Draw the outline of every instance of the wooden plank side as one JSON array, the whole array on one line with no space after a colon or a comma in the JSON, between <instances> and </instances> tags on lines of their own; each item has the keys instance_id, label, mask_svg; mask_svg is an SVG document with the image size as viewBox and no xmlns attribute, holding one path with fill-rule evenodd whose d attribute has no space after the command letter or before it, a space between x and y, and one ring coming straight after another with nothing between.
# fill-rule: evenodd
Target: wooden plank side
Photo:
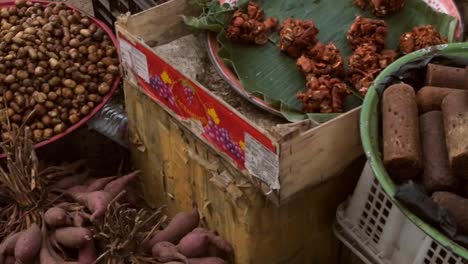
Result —
<instances>
[{"instance_id":1,"label":"wooden plank side","mask_svg":"<svg viewBox=\"0 0 468 264\"><path fill-rule=\"evenodd\" d=\"M157 109L153 107L148 107L145 101L141 99L143 94L135 93L135 87L126 82L124 83L126 107L129 123L129 130L131 141L131 151L132 157L139 157L133 160L134 165L142 170L141 183L141 188L150 205L154 207L166 203L164 178L159 175L164 175L164 161L161 157L160 138L165 138L163 126L160 125L165 120L154 120L145 123L147 114L152 115L157 114ZM159 129L154 129L154 133L145 132L155 126L160 126Z\"/></svg>"},{"instance_id":2,"label":"wooden plank side","mask_svg":"<svg viewBox=\"0 0 468 264\"><path fill-rule=\"evenodd\" d=\"M200 11L196 9L194 5L190 4L190 0L172 0L165 3L146 10L137 14L127 17L125 27L133 35L139 37L150 46L152 46L164 44L189 33L190 29L185 26L180 26L184 23L183 21L182 14L187 16L200 14Z\"/></svg>"},{"instance_id":3,"label":"wooden plank side","mask_svg":"<svg viewBox=\"0 0 468 264\"><path fill-rule=\"evenodd\" d=\"M303 189L308 186L315 186L327 181L331 178L336 176L340 173L357 158L363 154L360 138L359 127L359 119L360 107L331 121L301 134L286 142L281 145L280 164L281 200L284 202L292 197Z\"/></svg>"},{"instance_id":4,"label":"wooden plank side","mask_svg":"<svg viewBox=\"0 0 468 264\"><path fill-rule=\"evenodd\" d=\"M197 204L203 217L203 222L210 228L216 230L234 245L236 253L235 263L243 264L318 263L323 264L338 263L338 243L333 234L332 227L336 208L351 192L362 167L362 162L349 170L348 174L334 178L315 188L305 188L289 203L279 207L269 202L259 190L252 186L244 175L171 116L139 89L127 83L125 90L130 122L131 133L138 132L145 150L132 152L135 165L142 170L143 187L146 199L154 206L167 205L166 212L171 217L178 211L190 209L193 202Z\"/></svg>"}]
</instances>

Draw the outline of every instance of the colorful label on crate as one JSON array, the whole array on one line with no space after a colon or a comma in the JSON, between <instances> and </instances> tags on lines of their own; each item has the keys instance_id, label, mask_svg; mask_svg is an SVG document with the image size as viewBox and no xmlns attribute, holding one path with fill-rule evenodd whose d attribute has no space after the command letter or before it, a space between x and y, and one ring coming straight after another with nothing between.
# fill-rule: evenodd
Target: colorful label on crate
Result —
<instances>
[{"instance_id":1,"label":"colorful label on crate","mask_svg":"<svg viewBox=\"0 0 468 264\"><path fill-rule=\"evenodd\" d=\"M271 189L279 189L280 185L278 176L279 174L279 161L278 156L273 153L249 134L246 131L245 136L245 165L248 171L253 175L269 185Z\"/></svg>"},{"instance_id":2,"label":"colorful label on crate","mask_svg":"<svg viewBox=\"0 0 468 264\"><path fill-rule=\"evenodd\" d=\"M120 41L119 43L122 61L125 67L133 69L137 75L145 81L148 82L150 81L148 69L149 69L147 59L145 55L140 51L125 41Z\"/></svg>"},{"instance_id":3,"label":"colorful label on crate","mask_svg":"<svg viewBox=\"0 0 468 264\"><path fill-rule=\"evenodd\" d=\"M273 189L279 189L278 157L276 147L269 138L229 108L208 92L207 92L157 56L150 50L139 44L130 44L123 36L119 35L122 63L136 74L140 85L152 98L168 107L178 116L183 119L197 120L203 127L202 136L214 145L220 151L228 155L242 169L246 169L254 176L265 182ZM145 65L145 61L147 69L142 69Z\"/></svg>"}]
</instances>

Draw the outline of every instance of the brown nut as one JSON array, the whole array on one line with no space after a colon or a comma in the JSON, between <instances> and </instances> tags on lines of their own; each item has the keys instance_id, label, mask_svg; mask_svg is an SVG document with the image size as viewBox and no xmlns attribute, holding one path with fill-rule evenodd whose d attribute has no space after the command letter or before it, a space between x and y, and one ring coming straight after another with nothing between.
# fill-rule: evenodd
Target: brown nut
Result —
<instances>
[{"instance_id":1,"label":"brown nut","mask_svg":"<svg viewBox=\"0 0 468 264\"><path fill-rule=\"evenodd\" d=\"M54 130L50 128L46 128L45 130L44 128L43 137L44 139L48 139L52 137L54 134Z\"/></svg>"},{"instance_id":2,"label":"brown nut","mask_svg":"<svg viewBox=\"0 0 468 264\"><path fill-rule=\"evenodd\" d=\"M66 129L66 125L62 123L60 123L54 126L54 132L55 134L59 134L65 131Z\"/></svg>"}]
</instances>

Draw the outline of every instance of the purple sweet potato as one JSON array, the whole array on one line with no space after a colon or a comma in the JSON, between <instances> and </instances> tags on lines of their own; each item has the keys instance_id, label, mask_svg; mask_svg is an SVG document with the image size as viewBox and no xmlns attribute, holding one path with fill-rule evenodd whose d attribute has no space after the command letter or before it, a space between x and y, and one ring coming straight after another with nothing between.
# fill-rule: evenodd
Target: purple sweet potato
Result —
<instances>
[{"instance_id":1,"label":"purple sweet potato","mask_svg":"<svg viewBox=\"0 0 468 264\"><path fill-rule=\"evenodd\" d=\"M9 236L0 244L0 264L3 264L7 255L11 255L14 254L14 249L19 237L22 233L23 232L18 232L20 233L16 233Z\"/></svg>"},{"instance_id":2,"label":"purple sweet potato","mask_svg":"<svg viewBox=\"0 0 468 264\"><path fill-rule=\"evenodd\" d=\"M205 257L203 258L192 258L188 259L188 264L226 264L226 260L225 262L223 259L216 257Z\"/></svg>"},{"instance_id":3,"label":"purple sweet potato","mask_svg":"<svg viewBox=\"0 0 468 264\"><path fill-rule=\"evenodd\" d=\"M81 184L85 181L88 176L88 171L82 173L69 176L62 179L53 185L52 184L51 189L58 189L62 190L72 188L70 187L76 186Z\"/></svg>"},{"instance_id":4,"label":"purple sweet potato","mask_svg":"<svg viewBox=\"0 0 468 264\"><path fill-rule=\"evenodd\" d=\"M79 264L93 264L97 258L95 245L93 240L90 240L79 250L79 254L78 259Z\"/></svg>"},{"instance_id":5,"label":"purple sweet potato","mask_svg":"<svg viewBox=\"0 0 468 264\"><path fill-rule=\"evenodd\" d=\"M116 176L110 176L112 177L98 178L94 178L87 181L86 184L88 187L87 191L90 192L98 191L99 190L103 190L105 186L115 179L116 179Z\"/></svg>"},{"instance_id":6,"label":"purple sweet potato","mask_svg":"<svg viewBox=\"0 0 468 264\"><path fill-rule=\"evenodd\" d=\"M152 238L149 244L153 245L159 242L168 241L172 243L176 243L187 234L197 227L199 224L199 219L200 217L197 208L195 208L188 212L181 212L175 215L168 225L165 229L155 234Z\"/></svg>"},{"instance_id":7,"label":"purple sweet potato","mask_svg":"<svg viewBox=\"0 0 468 264\"><path fill-rule=\"evenodd\" d=\"M157 243L152 247L151 253L152 251L152 256L158 261L163 263L171 261L181 261L185 263L187 263L187 258L179 252L178 253L177 247L173 244L169 242L165 241Z\"/></svg>"},{"instance_id":8,"label":"purple sweet potato","mask_svg":"<svg viewBox=\"0 0 468 264\"><path fill-rule=\"evenodd\" d=\"M79 202L87 207L92 213L90 220L93 221L102 217L105 213L107 209L107 207L112 200L114 198L108 192L104 191L96 191L94 192L88 193L80 195L78 202Z\"/></svg>"},{"instance_id":9,"label":"purple sweet potato","mask_svg":"<svg viewBox=\"0 0 468 264\"><path fill-rule=\"evenodd\" d=\"M120 177L107 184L104 188L104 191L108 192L112 197L115 197L126 188L129 183L136 178L136 177L140 172L141 171L136 171L129 174Z\"/></svg>"},{"instance_id":10,"label":"purple sweet potato","mask_svg":"<svg viewBox=\"0 0 468 264\"><path fill-rule=\"evenodd\" d=\"M16 262L16 261L15 257L10 255L11 256L7 256L5 260L5 264L15 264Z\"/></svg>"},{"instance_id":11,"label":"purple sweet potato","mask_svg":"<svg viewBox=\"0 0 468 264\"><path fill-rule=\"evenodd\" d=\"M67 225L69 222L69 217L68 213L64 209L57 207L53 207L49 209L45 213L44 217L46 224L51 227L59 227Z\"/></svg>"},{"instance_id":12,"label":"purple sweet potato","mask_svg":"<svg viewBox=\"0 0 468 264\"><path fill-rule=\"evenodd\" d=\"M87 186L83 185L79 185L72 187L67 190L66 193L69 196L76 201L79 201L81 196L86 193L87 193Z\"/></svg>"},{"instance_id":13,"label":"purple sweet potato","mask_svg":"<svg viewBox=\"0 0 468 264\"><path fill-rule=\"evenodd\" d=\"M90 218L90 216L82 212L74 212L72 217L73 221L73 226L78 227L83 227L86 221L88 221Z\"/></svg>"},{"instance_id":14,"label":"purple sweet potato","mask_svg":"<svg viewBox=\"0 0 468 264\"><path fill-rule=\"evenodd\" d=\"M177 246L178 251L185 256L189 258L192 258L206 256L209 249L210 243L210 238L208 233L202 232L191 232L183 237Z\"/></svg>"},{"instance_id":15,"label":"purple sweet potato","mask_svg":"<svg viewBox=\"0 0 468 264\"><path fill-rule=\"evenodd\" d=\"M204 228L196 228L190 233L203 233L207 235L209 239L210 243L217 251L221 251L223 254L232 255L234 251L231 244L223 238L215 231L208 230Z\"/></svg>"},{"instance_id":16,"label":"purple sweet potato","mask_svg":"<svg viewBox=\"0 0 468 264\"><path fill-rule=\"evenodd\" d=\"M211 244L217 248L219 250L228 255L232 255L233 254L233 250L232 245L223 238L220 236L211 236L210 238Z\"/></svg>"},{"instance_id":17,"label":"purple sweet potato","mask_svg":"<svg viewBox=\"0 0 468 264\"><path fill-rule=\"evenodd\" d=\"M93 236L92 232L88 228L78 227L66 227L55 230L54 235L54 239L62 245L68 248L74 248L78 249L82 247L91 240L92 240Z\"/></svg>"},{"instance_id":18,"label":"purple sweet potato","mask_svg":"<svg viewBox=\"0 0 468 264\"><path fill-rule=\"evenodd\" d=\"M42 240L42 244L39 255L40 263L44 263L59 264L65 263L64 259L61 258L52 248L48 239L47 232L45 225L42 226L41 232Z\"/></svg>"},{"instance_id":19,"label":"purple sweet potato","mask_svg":"<svg viewBox=\"0 0 468 264\"><path fill-rule=\"evenodd\" d=\"M121 202L127 203L133 207L139 208L144 204L145 204L144 200L136 194L132 187L126 187L125 190L125 194L123 198L122 199L123 201Z\"/></svg>"},{"instance_id":20,"label":"purple sweet potato","mask_svg":"<svg viewBox=\"0 0 468 264\"><path fill-rule=\"evenodd\" d=\"M27 264L34 263L34 261L41 248L42 241L41 236L41 230L37 224L33 224L20 235L16 244L14 253L17 263Z\"/></svg>"}]
</instances>

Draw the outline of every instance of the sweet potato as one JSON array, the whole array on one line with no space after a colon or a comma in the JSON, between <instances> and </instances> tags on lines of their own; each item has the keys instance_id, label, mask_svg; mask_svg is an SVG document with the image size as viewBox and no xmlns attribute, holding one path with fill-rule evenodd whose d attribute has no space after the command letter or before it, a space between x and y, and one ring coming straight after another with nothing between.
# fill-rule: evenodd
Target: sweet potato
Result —
<instances>
[{"instance_id":1,"label":"sweet potato","mask_svg":"<svg viewBox=\"0 0 468 264\"><path fill-rule=\"evenodd\" d=\"M465 198L468 198L468 182L465 182L464 185L464 194Z\"/></svg>"},{"instance_id":2,"label":"sweet potato","mask_svg":"<svg viewBox=\"0 0 468 264\"><path fill-rule=\"evenodd\" d=\"M0 245L0 264L3 264L7 255L11 255L14 254L14 249L19 237L22 233L23 232L19 232L8 236Z\"/></svg>"},{"instance_id":3,"label":"sweet potato","mask_svg":"<svg viewBox=\"0 0 468 264\"><path fill-rule=\"evenodd\" d=\"M431 111L440 111L442 102L445 97L452 92L457 90L457 89L437 87L429 86L425 86L418 91L416 96L417 100L418 106L420 113L425 113Z\"/></svg>"},{"instance_id":4,"label":"sweet potato","mask_svg":"<svg viewBox=\"0 0 468 264\"><path fill-rule=\"evenodd\" d=\"M198 227L194 229L193 228L192 232L196 232L207 233L211 235L215 235L215 236L219 235L216 231L212 230L209 230L205 228L201 227Z\"/></svg>"},{"instance_id":5,"label":"sweet potato","mask_svg":"<svg viewBox=\"0 0 468 264\"><path fill-rule=\"evenodd\" d=\"M144 200L136 194L132 187L126 187L125 190L125 194L122 200L123 203L127 203L133 207L139 208L143 205L145 204Z\"/></svg>"},{"instance_id":6,"label":"sweet potato","mask_svg":"<svg viewBox=\"0 0 468 264\"><path fill-rule=\"evenodd\" d=\"M24 264L34 263L36 257L40 250L42 242L41 235L41 230L38 225L34 223L20 235L16 244L14 254L17 262Z\"/></svg>"},{"instance_id":7,"label":"sweet potato","mask_svg":"<svg viewBox=\"0 0 468 264\"><path fill-rule=\"evenodd\" d=\"M55 230L53 238L62 245L68 248L74 248L78 249L82 247L91 240L92 240L93 236L92 232L88 228L78 227L66 227Z\"/></svg>"},{"instance_id":8,"label":"sweet potato","mask_svg":"<svg viewBox=\"0 0 468 264\"><path fill-rule=\"evenodd\" d=\"M58 189L62 190L72 188L70 187L76 186L81 184L85 181L88 176L88 171L82 173L69 176L62 179L56 183L51 186L51 189Z\"/></svg>"},{"instance_id":9,"label":"sweet potato","mask_svg":"<svg viewBox=\"0 0 468 264\"><path fill-rule=\"evenodd\" d=\"M187 263L187 258L179 252L178 253L177 247L173 244L169 242L165 241L157 243L152 247L151 253L152 251L152 256L158 261L163 263L171 261L181 261L185 263Z\"/></svg>"},{"instance_id":10,"label":"sweet potato","mask_svg":"<svg viewBox=\"0 0 468 264\"><path fill-rule=\"evenodd\" d=\"M98 178L94 178L89 180L85 183L88 187L87 190L88 192L92 192L100 190L103 190L105 186L116 178L116 176L110 176L112 177Z\"/></svg>"},{"instance_id":11,"label":"sweet potato","mask_svg":"<svg viewBox=\"0 0 468 264\"><path fill-rule=\"evenodd\" d=\"M81 194L78 201L79 202L87 207L92 213L90 220L93 221L102 217L105 213L107 209L108 204L112 201L113 198L108 192L104 191L97 191L93 192L84 194Z\"/></svg>"},{"instance_id":12,"label":"sweet potato","mask_svg":"<svg viewBox=\"0 0 468 264\"><path fill-rule=\"evenodd\" d=\"M464 234L468 234L468 200L455 194L448 192L435 192L432 196L432 200L441 206L446 208L450 215L456 223L459 230Z\"/></svg>"},{"instance_id":13,"label":"sweet potato","mask_svg":"<svg viewBox=\"0 0 468 264\"><path fill-rule=\"evenodd\" d=\"M66 192L66 194L72 198L72 199L76 201L80 201L80 198L83 194L87 193L87 186L83 185L78 185L68 189Z\"/></svg>"},{"instance_id":14,"label":"sweet potato","mask_svg":"<svg viewBox=\"0 0 468 264\"><path fill-rule=\"evenodd\" d=\"M75 212L72 217L73 219L73 226L77 227L81 227L84 226L85 222L89 220L90 218L90 216L82 212Z\"/></svg>"},{"instance_id":15,"label":"sweet potato","mask_svg":"<svg viewBox=\"0 0 468 264\"><path fill-rule=\"evenodd\" d=\"M95 245L93 240L90 240L79 250L79 254L78 259L79 264L93 264L97 258Z\"/></svg>"},{"instance_id":16,"label":"sweet potato","mask_svg":"<svg viewBox=\"0 0 468 264\"><path fill-rule=\"evenodd\" d=\"M208 236L210 244L211 245L217 250L215 251L219 251L224 254L228 255L232 255L234 250L233 249L230 243L220 236L219 235L216 231L208 230L204 228L196 228L190 233L200 233L205 234ZM185 255L188 257L190 256ZM181 253L183 253L182 250Z\"/></svg>"},{"instance_id":17,"label":"sweet potato","mask_svg":"<svg viewBox=\"0 0 468 264\"><path fill-rule=\"evenodd\" d=\"M188 264L226 264L226 263L223 259L216 257L207 257L203 258L192 258L188 259Z\"/></svg>"},{"instance_id":18,"label":"sweet potato","mask_svg":"<svg viewBox=\"0 0 468 264\"><path fill-rule=\"evenodd\" d=\"M129 174L120 177L107 184L104 188L104 191L108 192L112 197L116 196L125 189L130 182L136 178L136 177L140 172L141 171L136 171Z\"/></svg>"},{"instance_id":19,"label":"sweet potato","mask_svg":"<svg viewBox=\"0 0 468 264\"><path fill-rule=\"evenodd\" d=\"M204 232L191 232L183 237L177 246L178 251L185 256L189 258L199 257L206 256L209 249L210 241L209 234Z\"/></svg>"},{"instance_id":20,"label":"sweet potato","mask_svg":"<svg viewBox=\"0 0 468 264\"><path fill-rule=\"evenodd\" d=\"M220 236L210 236L210 241L213 246L220 251L228 255L232 255L233 254L233 250L232 245L223 238Z\"/></svg>"},{"instance_id":21,"label":"sweet potato","mask_svg":"<svg viewBox=\"0 0 468 264\"><path fill-rule=\"evenodd\" d=\"M40 262L41 264L43 263L60 264L65 263L64 259L63 259L54 252L51 246L47 236L47 231L45 225L43 225L41 229L42 243L39 256Z\"/></svg>"},{"instance_id":22,"label":"sweet potato","mask_svg":"<svg viewBox=\"0 0 468 264\"><path fill-rule=\"evenodd\" d=\"M10 255L11 256L7 256L7 258L5 260L5 264L15 264L16 262L16 261L15 257Z\"/></svg>"},{"instance_id":23,"label":"sweet potato","mask_svg":"<svg viewBox=\"0 0 468 264\"><path fill-rule=\"evenodd\" d=\"M49 209L45 213L44 217L46 224L51 227L59 227L67 225L68 222L69 224L69 216L67 212L63 209L58 207L53 207Z\"/></svg>"},{"instance_id":24,"label":"sweet potato","mask_svg":"<svg viewBox=\"0 0 468 264\"><path fill-rule=\"evenodd\" d=\"M181 212L175 215L166 228L159 232L154 235L151 240L149 244L153 245L159 242L166 241L173 243L177 243L183 237L194 229L199 225L199 219L200 217L197 208L195 208L188 212Z\"/></svg>"}]
</instances>

